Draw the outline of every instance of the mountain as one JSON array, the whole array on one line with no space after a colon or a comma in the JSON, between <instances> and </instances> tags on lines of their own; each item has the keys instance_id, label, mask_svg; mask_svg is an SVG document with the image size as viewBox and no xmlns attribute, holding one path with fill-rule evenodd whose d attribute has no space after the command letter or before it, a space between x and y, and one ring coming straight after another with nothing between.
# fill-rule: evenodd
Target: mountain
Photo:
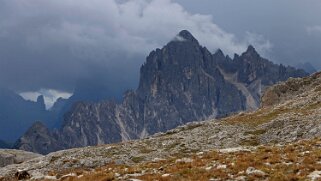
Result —
<instances>
[{"instance_id":1,"label":"mountain","mask_svg":"<svg viewBox=\"0 0 321 181\"><path fill-rule=\"evenodd\" d=\"M45 104L43 96L39 96L35 102L33 101L26 100L14 91L1 87L0 88L0 122L1 126L0 131L0 139L4 140L8 142L15 142L18 138L22 136L30 126L37 121L41 121L50 129L57 128L61 127L63 120L65 112L66 114L72 107L72 105L80 101L90 101L97 102L101 100L111 99L113 96L118 101L122 100L121 99L120 93L116 94L115 90L111 90L105 85L100 87L100 82L90 81L86 81L87 87L84 85L79 83L76 88L73 95L69 99L58 98L58 99L50 110L46 110ZM88 82L94 82L89 85L88 86Z\"/></svg>"},{"instance_id":2,"label":"mountain","mask_svg":"<svg viewBox=\"0 0 321 181\"><path fill-rule=\"evenodd\" d=\"M51 114L46 110L43 96L39 96L36 102L26 100L16 93L10 90L4 88L0 88L0 126L1 124L0 131L0 139L7 141L12 142L16 141L35 121L43 121L49 124L51 120Z\"/></svg>"},{"instance_id":3,"label":"mountain","mask_svg":"<svg viewBox=\"0 0 321 181\"><path fill-rule=\"evenodd\" d=\"M269 61L260 57L253 47L249 46L248 50L240 56L236 56L232 60L219 51L213 55L207 48L201 46L198 41L190 32L183 30L171 41L161 49L156 49L150 53L140 70L140 81L137 89L125 92L121 104L114 101L102 101L97 103L89 102L79 102L73 105L71 110L65 116L61 128L49 132L45 129L37 134L31 129L19 139L15 145L16 148L45 154L60 149L79 147L108 143L112 143L142 138L160 132L166 131L190 122L222 117L241 111L258 108L261 93L265 87L290 77L300 77L308 75L303 71L281 65L276 65ZM46 140L46 146L42 147L36 140Z\"/></svg>"},{"instance_id":4,"label":"mountain","mask_svg":"<svg viewBox=\"0 0 321 181\"><path fill-rule=\"evenodd\" d=\"M4 141L0 140L0 149L6 148L10 148L13 146L8 143Z\"/></svg>"},{"instance_id":5,"label":"mountain","mask_svg":"<svg viewBox=\"0 0 321 181\"><path fill-rule=\"evenodd\" d=\"M244 112L228 117L217 120L209 120L201 122L195 122L143 139L114 144L64 150L31 160L18 165L11 165L0 169L0 176L5 180L13 180L23 173L31 178L58 180L171 180L318 180L321 176L320 170L321 136L321 71L308 77L302 78L292 78L285 82L281 82L266 89L262 97L262 104L258 110L251 112Z\"/></svg>"},{"instance_id":6,"label":"mountain","mask_svg":"<svg viewBox=\"0 0 321 181\"><path fill-rule=\"evenodd\" d=\"M54 118L54 124L49 127L50 129L57 128L61 127L63 122L64 116L72 108L73 104L80 102L92 102L96 103L104 100L108 100L112 99L120 103L122 99L122 95L124 91L119 90L126 90L123 88L114 88L108 83L102 81L104 80L96 80L93 78L84 79L84 77L76 86L73 92L72 96L67 99L59 98L50 110ZM132 85L127 85L130 87Z\"/></svg>"},{"instance_id":7,"label":"mountain","mask_svg":"<svg viewBox=\"0 0 321 181\"><path fill-rule=\"evenodd\" d=\"M304 62L306 63L300 63L296 65L296 67L302 69L311 74L317 72L316 68L310 63L308 62Z\"/></svg>"},{"instance_id":8,"label":"mountain","mask_svg":"<svg viewBox=\"0 0 321 181\"><path fill-rule=\"evenodd\" d=\"M228 56L224 57L223 53L219 50L214 54L214 59L217 63L225 77L229 81L237 87L242 91L243 95L246 95L247 100L246 103L247 110L254 110L258 108L260 104L260 98L264 89L268 86L272 85L280 81L284 81L291 77L301 77L309 75L303 70L301 69L296 69L290 66L278 65L268 60L263 58L258 54L253 46L249 46L246 52L245 52L240 56L235 54L233 59L229 58Z\"/></svg>"},{"instance_id":9,"label":"mountain","mask_svg":"<svg viewBox=\"0 0 321 181\"><path fill-rule=\"evenodd\" d=\"M70 98L66 99L62 98L58 98L50 109L49 111L51 112L52 118L54 121L47 127L50 129L52 129L57 128L61 126L61 120L63 120L63 116L67 111L67 110L71 108L71 104L75 103L76 101L73 100L71 96Z\"/></svg>"},{"instance_id":10,"label":"mountain","mask_svg":"<svg viewBox=\"0 0 321 181\"><path fill-rule=\"evenodd\" d=\"M53 132L52 134L47 127L42 123L37 121L27 130L23 137L18 140L26 144L24 144L19 146L21 150L37 150L42 153L46 153L50 152L54 150L59 150L63 149L63 147L53 139L55 137ZM13 145L14 148L17 145Z\"/></svg>"}]
</instances>

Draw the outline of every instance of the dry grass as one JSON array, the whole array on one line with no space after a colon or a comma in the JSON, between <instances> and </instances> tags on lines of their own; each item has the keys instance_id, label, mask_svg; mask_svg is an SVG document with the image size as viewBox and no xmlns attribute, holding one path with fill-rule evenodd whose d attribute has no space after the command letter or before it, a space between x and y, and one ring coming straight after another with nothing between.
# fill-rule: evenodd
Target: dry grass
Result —
<instances>
[{"instance_id":1,"label":"dry grass","mask_svg":"<svg viewBox=\"0 0 321 181\"><path fill-rule=\"evenodd\" d=\"M126 180L132 178L143 180L155 180L164 181L173 180L177 181L186 180L207 180L215 178L223 180L231 179L235 179L239 177L243 177L247 180L258 180L262 179L275 180L306 180L308 175L315 170L321 170L321 139L319 139L301 141L283 146L259 146L253 151L242 151L227 153L222 153L214 150L206 152L202 154L189 154L190 161L186 162L177 162L178 158L172 157L165 160L154 162L141 162L131 165L119 165L112 163L100 168L93 170L70 170L58 173L50 173L56 175L63 180L73 181L74 180L104 180L104 181L121 179ZM253 167L264 172L266 175L254 174L247 174L246 171L249 167ZM76 176L63 178L62 174L75 173Z\"/></svg>"},{"instance_id":2,"label":"dry grass","mask_svg":"<svg viewBox=\"0 0 321 181\"><path fill-rule=\"evenodd\" d=\"M229 124L245 124L248 126L255 127L262 124L266 123L275 119L279 116L283 114L290 113L300 113L304 115L308 115L310 114L317 109L321 109L321 101L318 101L312 104L308 104L307 106L303 106L298 108L290 108L280 107L272 109L270 108L262 108L254 112L250 113L246 113L239 115L234 116L224 119L225 122ZM256 130L252 132L246 132L249 134L259 135L265 133L265 130Z\"/></svg>"},{"instance_id":3,"label":"dry grass","mask_svg":"<svg viewBox=\"0 0 321 181\"><path fill-rule=\"evenodd\" d=\"M284 108L281 108L273 110L263 108L253 113L246 113L242 115L239 115L228 118L226 121L229 124L246 124L249 126L254 127L270 121L276 118L280 115L284 113L289 112L290 111Z\"/></svg>"}]
</instances>

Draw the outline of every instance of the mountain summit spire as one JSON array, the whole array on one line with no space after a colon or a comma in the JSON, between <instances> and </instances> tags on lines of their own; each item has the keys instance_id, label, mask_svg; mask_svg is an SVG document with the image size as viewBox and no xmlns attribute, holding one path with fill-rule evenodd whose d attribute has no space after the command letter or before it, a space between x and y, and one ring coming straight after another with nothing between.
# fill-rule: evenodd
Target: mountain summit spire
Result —
<instances>
[{"instance_id":1,"label":"mountain summit spire","mask_svg":"<svg viewBox=\"0 0 321 181\"><path fill-rule=\"evenodd\" d=\"M186 30L181 30L183 31L180 31L178 35L176 36L178 36L184 39L184 40L193 42L198 43L198 41L190 32Z\"/></svg>"},{"instance_id":2,"label":"mountain summit spire","mask_svg":"<svg viewBox=\"0 0 321 181\"><path fill-rule=\"evenodd\" d=\"M254 47L253 45L249 45L246 51L248 53L253 53L258 54L258 53Z\"/></svg>"}]
</instances>

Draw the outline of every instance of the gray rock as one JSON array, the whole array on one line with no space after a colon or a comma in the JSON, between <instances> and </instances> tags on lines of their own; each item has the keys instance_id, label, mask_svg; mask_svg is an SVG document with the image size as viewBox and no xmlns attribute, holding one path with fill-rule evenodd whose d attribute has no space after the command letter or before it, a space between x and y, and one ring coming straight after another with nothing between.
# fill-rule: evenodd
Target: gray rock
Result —
<instances>
[{"instance_id":1,"label":"gray rock","mask_svg":"<svg viewBox=\"0 0 321 181\"><path fill-rule=\"evenodd\" d=\"M45 125L40 122L35 122L32 127L28 129L24 136L19 139L15 144L14 147L24 150L32 152L43 153L43 154L47 153L61 149L63 149L63 146L55 140L56 135L48 130L49 129L45 127Z\"/></svg>"},{"instance_id":2,"label":"gray rock","mask_svg":"<svg viewBox=\"0 0 321 181\"><path fill-rule=\"evenodd\" d=\"M19 164L31 159L42 156L42 155L34 153L24 151L20 150L1 149L0 149L0 167L2 167L13 164Z\"/></svg>"},{"instance_id":3,"label":"gray rock","mask_svg":"<svg viewBox=\"0 0 321 181\"><path fill-rule=\"evenodd\" d=\"M222 51L219 50L213 55L214 59L227 80L237 87L247 98L246 103L248 110L254 110L258 108L260 104L260 99L266 87L270 86L277 83L281 81L286 81L289 77L295 78L302 77L310 75L303 70L288 66L281 65L283 64L278 65L268 60L261 57L257 52L254 47L250 45L247 50L241 56L237 55L232 59L227 56L225 57Z\"/></svg>"}]
</instances>

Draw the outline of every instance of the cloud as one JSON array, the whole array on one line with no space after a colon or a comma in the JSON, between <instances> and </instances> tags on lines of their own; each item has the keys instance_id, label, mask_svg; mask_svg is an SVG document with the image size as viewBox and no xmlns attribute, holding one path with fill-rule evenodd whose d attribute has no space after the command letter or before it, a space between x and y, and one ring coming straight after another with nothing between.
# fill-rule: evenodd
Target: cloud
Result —
<instances>
[{"instance_id":1,"label":"cloud","mask_svg":"<svg viewBox=\"0 0 321 181\"><path fill-rule=\"evenodd\" d=\"M87 83L84 81L99 81L119 91L134 86L138 80L139 67L145 60L146 55L155 48L161 47L173 38L182 29L189 29L200 42L211 50L221 49L227 53L239 53L245 50L248 43L252 42L261 49L267 49L271 46L262 41L260 36L250 36L241 41L232 34L225 31L213 22L213 16L189 13L181 5L170 0L48 0L1 0L0 5L0 83L4 86L12 88L19 92L34 91L41 89L52 89L71 92L78 83Z\"/></svg>"},{"instance_id":2,"label":"cloud","mask_svg":"<svg viewBox=\"0 0 321 181\"><path fill-rule=\"evenodd\" d=\"M46 108L49 109L51 108L58 98L68 98L72 95L71 93L63 92L55 90L49 89L41 89L41 90L33 92L23 92L19 94L24 98L24 99L33 101L37 101L38 96L43 95L44 97L44 101L46 105Z\"/></svg>"},{"instance_id":3,"label":"cloud","mask_svg":"<svg viewBox=\"0 0 321 181\"><path fill-rule=\"evenodd\" d=\"M176 35L173 39L172 41L183 42L187 40L183 37L179 35Z\"/></svg>"},{"instance_id":4,"label":"cloud","mask_svg":"<svg viewBox=\"0 0 321 181\"><path fill-rule=\"evenodd\" d=\"M316 25L314 26L310 26L306 27L306 30L308 34L312 34L316 33L320 34L321 32L321 25Z\"/></svg>"}]
</instances>

